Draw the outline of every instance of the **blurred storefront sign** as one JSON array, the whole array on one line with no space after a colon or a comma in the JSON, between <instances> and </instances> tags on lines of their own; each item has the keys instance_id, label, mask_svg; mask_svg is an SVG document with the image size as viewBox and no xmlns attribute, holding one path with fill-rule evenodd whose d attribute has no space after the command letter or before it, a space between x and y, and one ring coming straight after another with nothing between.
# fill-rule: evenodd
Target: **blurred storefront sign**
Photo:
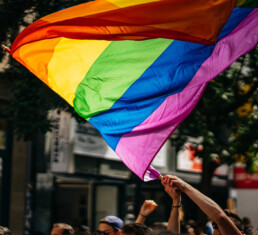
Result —
<instances>
[{"instance_id":1,"label":"blurred storefront sign","mask_svg":"<svg viewBox=\"0 0 258 235\"><path fill-rule=\"evenodd\" d=\"M177 170L180 171L188 172L193 173L201 173L203 167L202 158L200 158L197 154L197 152L199 152L203 151L203 149L202 145L201 145L186 143L183 149L178 152L176 162ZM224 164L220 166L215 170L214 175L222 177L226 177L228 176L229 168L226 164Z\"/></svg>"},{"instance_id":2,"label":"blurred storefront sign","mask_svg":"<svg viewBox=\"0 0 258 235\"><path fill-rule=\"evenodd\" d=\"M119 157L115 154L115 153L106 143L96 128L94 127L89 123L78 123L73 119L71 122L72 127L73 131L72 130L73 135L72 140L73 138L73 154L84 155L94 157L98 157L106 159L120 161Z\"/></svg>"},{"instance_id":3,"label":"blurred storefront sign","mask_svg":"<svg viewBox=\"0 0 258 235\"><path fill-rule=\"evenodd\" d=\"M233 170L233 178L236 185L236 188L241 188L258 189L258 172L251 174L245 172L245 166L235 166Z\"/></svg>"},{"instance_id":4,"label":"blurred storefront sign","mask_svg":"<svg viewBox=\"0 0 258 235\"><path fill-rule=\"evenodd\" d=\"M118 169L117 164L121 162L120 158L117 155L109 146L105 141L97 129L88 122L82 123L78 123L75 119L71 118L71 114L63 111L61 112L54 111L50 113L53 121L53 125L50 150L51 152L51 171L55 173L74 173L76 172L85 173L89 170L82 170L82 166L78 166L78 162L79 160L81 165L89 166L94 163L94 159L101 159L109 161L109 163L101 161L98 172L101 174L104 172L114 174L114 169L117 176L129 176L129 172L124 172L128 170L124 165ZM170 144L165 143L156 156L151 165L161 170L167 170L167 160Z\"/></svg>"},{"instance_id":5,"label":"blurred storefront sign","mask_svg":"<svg viewBox=\"0 0 258 235\"><path fill-rule=\"evenodd\" d=\"M197 156L196 155L196 147L189 144L185 144L184 148L178 152L177 159L177 170L180 170L190 172L194 172L198 173L202 172L202 159Z\"/></svg>"},{"instance_id":6,"label":"blurred storefront sign","mask_svg":"<svg viewBox=\"0 0 258 235\"><path fill-rule=\"evenodd\" d=\"M74 136L72 136L73 142L73 154L84 155L86 156L97 157L109 160L121 161L117 155L108 145L104 140L98 130L89 123L85 123L81 124L72 119L71 122L72 127L71 129ZM161 149L155 158L152 164L153 166L162 168L166 167L167 163L168 145L167 142Z\"/></svg>"},{"instance_id":7,"label":"blurred storefront sign","mask_svg":"<svg viewBox=\"0 0 258 235\"><path fill-rule=\"evenodd\" d=\"M71 116L70 114L66 112L62 112L58 113L57 111L53 111L51 114L51 118L53 121L52 137L51 156L51 171L54 172L68 172L69 165L69 161L70 147L69 140L70 124Z\"/></svg>"}]
</instances>

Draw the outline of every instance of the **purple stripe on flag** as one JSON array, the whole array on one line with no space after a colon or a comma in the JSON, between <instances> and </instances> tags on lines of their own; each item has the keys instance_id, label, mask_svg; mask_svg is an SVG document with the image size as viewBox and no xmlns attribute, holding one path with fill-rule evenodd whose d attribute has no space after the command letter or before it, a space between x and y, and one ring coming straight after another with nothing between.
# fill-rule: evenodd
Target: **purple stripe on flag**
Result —
<instances>
[{"instance_id":1,"label":"purple stripe on flag","mask_svg":"<svg viewBox=\"0 0 258 235\"><path fill-rule=\"evenodd\" d=\"M147 181L144 176L146 170L157 152L170 135L189 114L197 103L203 92L207 83L193 87L193 89L170 96L165 100L153 114L140 125L135 128L132 132L123 136L117 145L116 152L124 163L136 174L141 178ZM149 179L151 175L154 175L152 179L156 179L158 174L151 174L148 170ZM147 148L144 146L150 146Z\"/></svg>"},{"instance_id":2,"label":"purple stripe on flag","mask_svg":"<svg viewBox=\"0 0 258 235\"><path fill-rule=\"evenodd\" d=\"M184 90L186 90L196 85L202 84L204 82L208 82L219 74L235 61L237 58L253 49L257 45L258 41L258 9L254 9L230 34L219 41L214 50L210 58L207 59L202 65L198 71L195 76L186 87ZM248 33L252 30L252 34Z\"/></svg>"},{"instance_id":3,"label":"purple stripe on flag","mask_svg":"<svg viewBox=\"0 0 258 235\"><path fill-rule=\"evenodd\" d=\"M230 34L218 42L213 53L202 65L191 81L182 92L169 96L159 107L156 111L140 125L135 128L129 133L123 136L117 145L116 152L124 163L136 174L142 179L146 181L158 178L159 172L158 172L149 166L157 152L172 133L188 115L196 105L206 87L208 81L215 77L232 63L240 56L246 53L256 46L258 41L258 9L256 9L250 13L247 18L240 23ZM144 146L151 146L147 148ZM250 36L250 31L252 32Z\"/></svg>"}]
</instances>

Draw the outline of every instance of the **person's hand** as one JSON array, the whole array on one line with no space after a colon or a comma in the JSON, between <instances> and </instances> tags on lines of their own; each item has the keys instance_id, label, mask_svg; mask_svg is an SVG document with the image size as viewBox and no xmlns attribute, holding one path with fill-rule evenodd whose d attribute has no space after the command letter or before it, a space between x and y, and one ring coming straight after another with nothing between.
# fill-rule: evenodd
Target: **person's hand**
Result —
<instances>
[{"instance_id":1,"label":"person's hand","mask_svg":"<svg viewBox=\"0 0 258 235\"><path fill-rule=\"evenodd\" d=\"M162 177L161 182L163 186L168 185L172 187L176 187L182 192L184 192L185 189L187 185L188 184L176 176L168 175L164 175L166 176Z\"/></svg>"},{"instance_id":2,"label":"person's hand","mask_svg":"<svg viewBox=\"0 0 258 235\"><path fill-rule=\"evenodd\" d=\"M140 214L145 217L146 217L154 211L157 206L157 204L152 200L145 200L140 210Z\"/></svg>"},{"instance_id":3,"label":"person's hand","mask_svg":"<svg viewBox=\"0 0 258 235\"><path fill-rule=\"evenodd\" d=\"M181 192L178 188L178 187L174 185L172 186L168 184L164 184L164 186L165 190L172 199L173 201L173 205L176 206L180 204L181 202Z\"/></svg>"}]
</instances>

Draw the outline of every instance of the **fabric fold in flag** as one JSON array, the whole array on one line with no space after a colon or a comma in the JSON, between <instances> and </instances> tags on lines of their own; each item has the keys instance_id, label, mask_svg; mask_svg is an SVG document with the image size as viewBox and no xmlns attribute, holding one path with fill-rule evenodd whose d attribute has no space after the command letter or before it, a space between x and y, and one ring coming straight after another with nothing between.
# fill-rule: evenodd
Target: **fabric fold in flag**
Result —
<instances>
[{"instance_id":1,"label":"fabric fold in flag","mask_svg":"<svg viewBox=\"0 0 258 235\"><path fill-rule=\"evenodd\" d=\"M19 61L70 104L84 118L99 130L104 139L126 165L131 170L142 179L146 181L158 178L159 172L151 167L151 163L158 151L173 132L194 108L203 93L208 82L229 66L240 56L246 53L256 46L258 41L258 10L251 8L235 8L229 19L220 32L218 39L214 45L206 45L198 43L175 40L161 37L144 40L122 40L88 39L83 40L62 36L46 38L28 43L30 36L29 30L17 38L11 50L12 56ZM164 1L114 1L113 4L123 3L124 8L136 2L141 2L142 6L150 2L155 3ZM49 20L56 21L56 14L49 16ZM68 10L66 17L72 17L72 13ZM35 26L31 27L32 38L34 37L33 30Z\"/></svg>"},{"instance_id":2,"label":"fabric fold in flag","mask_svg":"<svg viewBox=\"0 0 258 235\"><path fill-rule=\"evenodd\" d=\"M200 0L196 1L182 0L98 0L82 4L51 14L40 19L29 26L17 37L12 46L12 53L23 45L41 40L61 37L74 39L121 40L142 40L156 38L163 38L176 39L206 44L214 44L218 36L221 29L227 21L234 7L235 0Z\"/></svg>"}]
</instances>

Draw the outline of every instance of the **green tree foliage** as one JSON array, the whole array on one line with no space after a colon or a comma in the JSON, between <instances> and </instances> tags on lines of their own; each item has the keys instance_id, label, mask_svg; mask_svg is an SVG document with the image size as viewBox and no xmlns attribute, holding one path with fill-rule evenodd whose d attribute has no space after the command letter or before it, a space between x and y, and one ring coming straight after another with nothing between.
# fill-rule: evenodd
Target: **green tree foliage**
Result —
<instances>
[{"instance_id":1,"label":"green tree foliage","mask_svg":"<svg viewBox=\"0 0 258 235\"><path fill-rule=\"evenodd\" d=\"M181 125L178 130L178 136L203 136L203 151L196 154L203 158L203 175L202 180L204 192L207 188L207 193L214 170L220 165L224 163L231 164L239 161L247 164L247 170L252 171L253 163L257 160L258 144L258 52L258 45L251 52L241 57L233 64L216 78L209 83L201 99L193 111ZM179 147L185 139L179 138L177 143Z\"/></svg>"},{"instance_id":2,"label":"green tree foliage","mask_svg":"<svg viewBox=\"0 0 258 235\"><path fill-rule=\"evenodd\" d=\"M79 120L81 120L71 107L63 100L20 64L9 57L9 68L0 73L0 83L8 83L12 94L7 106L0 107L0 114L3 115L11 122L17 137L27 139L33 138L34 134L40 131L44 133L51 128L51 122L48 118L48 111L57 108L69 111ZM42 1L32 0L28 1L16 0L5 0L0 3L0 19L1 23L0 32L0 39L1 43L10 46L18 34L22 27L26 27L30 23L46 15L71 6L86 2L79 0L56 0ZM5 52L1 50L0 55L0 60L4 59Z\"/></svg>"},{"instance_id":3,"label":"green tree foliage","mask_svg":"<svg viewBox=\"0 0 258 235\"><path fill-rule=\"evenodd\" d=\"M246 164L246 170L252 172L254 164L258 157L258 65L258 45L251 52L241 57L233 64L216 78L209 83L201 99L195 108L177 130L176 143L178 150L186 140L186 136L198 137L203 136L203 151L195 153L203 159L203 168L200 186L200 190L206 195L210 195L212 186L211 181L216 168L225 163L229 165L239 161ZM197 216L199 220L205 222L207 218L201 211L198 211Z\"/></svg>"}]
</instances>

